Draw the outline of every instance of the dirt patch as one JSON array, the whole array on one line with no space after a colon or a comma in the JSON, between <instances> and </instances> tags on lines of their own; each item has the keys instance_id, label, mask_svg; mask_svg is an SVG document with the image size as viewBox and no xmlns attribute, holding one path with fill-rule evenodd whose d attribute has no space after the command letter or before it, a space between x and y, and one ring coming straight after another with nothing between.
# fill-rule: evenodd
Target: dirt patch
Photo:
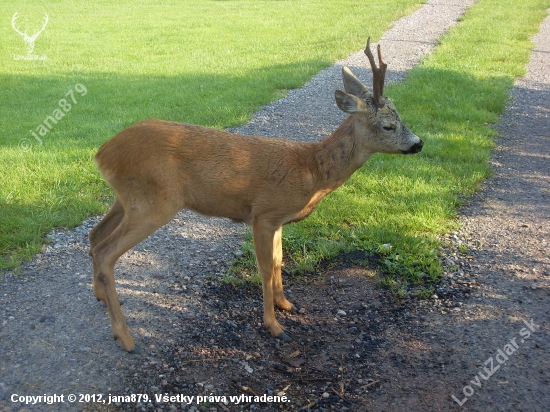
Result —
<instances>
[{"instance_id":1,"label":"dirt patch","mask_svg":"<svg viewBox=\"0 0 550 412\"><path fill-rule=\"evenodd\" d=\"M432 307L432 302L413 300L397 300L376 285L378 280L372 269L365 269L366 257L359 253L341 256L324 272L288 280L286 288L288 298L302 308L298 314L277 311L277 318L293 338L293 343L273 339L262 323L261 288L240 288L212 283L205 294L212 311L190 321L183 321L175 342L170 345L162 344L153 357L146 357L131 385L137 393L197 395L214 399L225 395L228 402L205 402L208 410L301 410L362 410L376 399L394 398L394 377L413 377L439 367L447 353L426 342L423 325L427 306ZM287 402L258 402L253 399L263 396L286 396ZM243 401L237 405L229 398L244 394ZM443 301L444 308L453 303ZM166 405L178 406L177 402Z\"/></svg>"}]
</instances>

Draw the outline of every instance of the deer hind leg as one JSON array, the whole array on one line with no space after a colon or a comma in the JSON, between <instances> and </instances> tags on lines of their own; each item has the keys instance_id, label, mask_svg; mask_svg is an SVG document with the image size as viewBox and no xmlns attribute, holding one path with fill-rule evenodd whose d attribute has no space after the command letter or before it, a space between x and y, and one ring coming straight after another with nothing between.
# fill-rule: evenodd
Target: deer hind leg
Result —
<instances>
[{"instance_id":1,"label":"deer hind leg","mask_svg":"<svg viewBox=\"0 0 550 412\"><path fill-rule=\"evenodd\" d=\"M101 221L90 231L89 235L90 249L89 253L92 257L92 252L95 246L102 241L114 231L118 227L124 216L124 210L121 203L117 198L112 206ZM98 301L102 301L106 303L105 290L98 280L97 276L98 272L94 258L93 260L93 278L94 294Z\"/></svg>"},{"instance_id":2,"label":"deer hind leg","mask_svg":"<svg viewBox=\"0 0 550 412\"><path fill-rule=\"evenodd\" d=\"M274 284L280 283L274 280L280 275L282 255L281 234L281 227L275 228L267 223L256 221L253 225L253 230L254 246L256 253L257 263L262 279L263 302L264 308L264 323L271 333L279 339L290 340L290 339L276 319L274 309ZM282 293L282 281L280 289L277 293L278 302L284 304L280 297L286 301ZM279 275L276 274L279 270Z\"/></svg>"},{"instance_id":3,"label":"deer hind leg","mask_svg":"<svg viewBox=\"0 0 550 412\"><path fill-rule=\"evenodd\" d=\"M94 277L105 298L114 337L119 340L125 349L130 352L138 352L134 340L128 332L121 309L115 285L114 272L115 263L121 255L152 233L172 219L177 210L166 212L154 209L154 204L146 210L134 209L126 210L122 219L117 227L107 236L95 245L91 251L95 272ZM109 222L105 222L107 227ZM93 236L97 236L97 231Z\"/></svg>"},{"instance_id":4,"label":"deer hind leg","mask_svg":"<svg viewBox=\"0 0 550 412\"><path fill-rule=\"evenodd\" d=\"M275 233L274 240L273 259L274 263L272 283L274 302L280 309L288 311L297 311L295 306L285 298L283 290L282 277L282 260L283 256L282 247L282 226Z\"/></svg>"}]
</instances>

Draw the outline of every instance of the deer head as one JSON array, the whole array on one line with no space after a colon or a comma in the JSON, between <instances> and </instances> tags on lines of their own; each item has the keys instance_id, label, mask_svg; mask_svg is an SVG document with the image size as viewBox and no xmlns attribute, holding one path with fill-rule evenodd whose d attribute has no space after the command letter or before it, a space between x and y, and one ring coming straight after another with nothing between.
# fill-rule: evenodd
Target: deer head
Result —
<instances>
[{"instance_id":1,"label":"deer head","mask_svg":"<svg viewBox=\"0 0 550 412\"><path fill-rule=\"evenodd\" d=\"M370 47L370 36L365 51L370 63L373 74L373 93L369 92L368 88L356 77L348 67L343 67L342 74L345 91L336 90L335 96L338 107L355 118L356 127L364 133L365 146L369 152L414 154L420 152L423 146L422 140L408 129L406 125L402 122L391 100L383 95L384 83L387 64L382 61L380 45L377 46L378 58L380 67L377 67Z\"/></svg>"},{"instance_id":2,"label":"deer head","mask_svg":"<svg viewBox=\"0 0 550 412\"><path fill-rule=\"evenodd\" d=\"M33 52L35 44L36 39L45 28L48 22L49 17L45 12L45 16L44 23L41 29L35 32L32 36L28 36L26 32L22 32L16 27L15 22L18 17L18 11L12 16L12 26L15 31L23 37L23 39L26 43L27 51L29 55Z\"/></svg>"}]
</instances>

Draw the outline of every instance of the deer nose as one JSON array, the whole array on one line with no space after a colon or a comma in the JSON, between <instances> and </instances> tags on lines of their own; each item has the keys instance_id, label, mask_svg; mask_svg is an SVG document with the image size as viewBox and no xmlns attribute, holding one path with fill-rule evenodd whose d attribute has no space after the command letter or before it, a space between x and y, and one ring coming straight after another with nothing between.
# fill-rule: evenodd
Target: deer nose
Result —
<instances>
[{"instance_id":1,"label":"deer nose","mask_svg":"<svg viewBox=\"0 0 550 412\"><path fill-rule=\"evenodd\" d=\"M418 153L422 150L423 144L423 142L420 138L418 142L413 144L407 151L404 151L404 154L414 154Z\"/></svg>"}]
</instances>

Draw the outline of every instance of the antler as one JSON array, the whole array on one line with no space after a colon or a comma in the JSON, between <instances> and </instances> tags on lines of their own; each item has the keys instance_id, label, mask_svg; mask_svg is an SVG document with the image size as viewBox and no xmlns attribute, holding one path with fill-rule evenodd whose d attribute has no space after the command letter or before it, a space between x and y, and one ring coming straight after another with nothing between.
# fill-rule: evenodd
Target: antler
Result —
<instances>
[{"instance_id":1,"label":"antler","mask_svg":"<svg viewBox=\"0 0 550 412\"><path fill-rule=\"evenodd\" d=\"M27 35L26 31L22 33L16 26L15 23L18 17L18 12L17 12L13 15L12 20L12 26L15 31L26 39L28 39L33 40L37 38L40 33L44 30L49 20L49 17L47 13L43 14L45 15L45 20L43 25L41 29L36 32L31 36Z\"/></svg>"},{"instance_id":2,"label":"antler","mask_svg":"<svg viewBox=\"0 0 550 412\"><path fill-rule=\"evenodd\" d=\"M38 32L34 33L32 37L36 38L45 28L49 20L49 17L47 13L45 13L45 20L43 26Z\"/></svg>"},{"instance_id":3,"label":"antler","mask_svg":"<svg viewBox=\"0 0 550 412\"><path fill-rule=\"evenodd\" d=\"M43 25L41 29L37 31L31 36L27 35L26 31L23 33L16 27L15 22L18 17L18 11L12 16L12 26L15 31L22 36L24 40L27 44L27 51L29 55L33 52L34 48L34 43L39 35L45 28L49 20L49 17L47 13L45 13L45 20Z\"/></svg>"},{"instance_id":4,"label":"antler","mask_svg":"<svg viewBox=\"0 0 550 412\"><path fill-rule=\"evenodd\" d=\"M375 60L370 48L370 36L369 36L366 47L364 51L368 58L370 63L373 74L373 96L375 103L378 108L382 108L385 104L382 100L385 76L387 64L382 61L381 50L380 45L377 46L378 57L380 68L376 67Z\"/></svg>"},{"instance_id":5,"label":"antler","mask_svg":"<svg viewBox=\"0 0 550 412\"><path fill-rule=\"evenodd\" d=\"M18 17L18 12L17 12L13 15L12 20L12 26L15 31L19 34L24 37L28 37L29 36L25 33L27 32L23 33L20 31L19 31L15 25L15 22Z\"/></svg>"}]
</instances>

